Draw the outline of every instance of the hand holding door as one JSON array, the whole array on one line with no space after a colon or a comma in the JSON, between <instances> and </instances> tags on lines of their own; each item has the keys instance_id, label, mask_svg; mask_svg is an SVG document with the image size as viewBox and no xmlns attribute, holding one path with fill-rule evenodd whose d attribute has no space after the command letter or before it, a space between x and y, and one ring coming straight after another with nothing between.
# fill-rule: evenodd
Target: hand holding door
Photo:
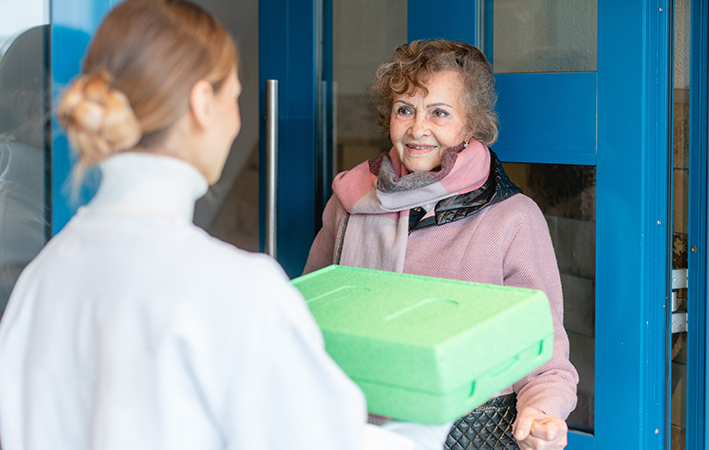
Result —
<instances>
[{"instance_id":1,"label":"hand holding door","mask_svg":"<svg viewBox=\"0 0 709 450\"><path fill-rule=\"evenodd\" d=\"M515 424L515 430L514 435L521 450L548 450L563 449L567 443L567 434L568 428L565 421L560 418L548 415L536 408L530 407L526 407L520 413Z\"/></svg>"}]
</instances>

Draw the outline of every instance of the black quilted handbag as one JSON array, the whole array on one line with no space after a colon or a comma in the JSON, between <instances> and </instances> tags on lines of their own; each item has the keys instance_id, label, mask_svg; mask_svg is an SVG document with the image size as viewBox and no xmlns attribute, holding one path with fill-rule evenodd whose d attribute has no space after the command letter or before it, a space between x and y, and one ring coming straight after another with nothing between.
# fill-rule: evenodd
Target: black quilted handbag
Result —
<instances>
[{"instance_id":1,"label":"black quilted handbag","mask_svg":"<svg viewBox=\"0 0 709 450\"><path fill-rule=\"evenodd\" d=\"M516 394L508 394L496 398L489 401L455 422L450 431L444 446L445 450L501 449L512 450L518 450L519 448L513 436L513 426L516 416Z\"/></svg>"}]
</instances>

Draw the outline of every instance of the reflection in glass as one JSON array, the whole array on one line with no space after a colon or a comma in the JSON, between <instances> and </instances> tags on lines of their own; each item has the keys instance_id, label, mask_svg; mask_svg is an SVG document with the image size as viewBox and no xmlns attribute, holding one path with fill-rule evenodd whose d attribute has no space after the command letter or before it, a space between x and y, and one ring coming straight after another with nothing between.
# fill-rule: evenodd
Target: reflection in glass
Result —
<instances>
[{"instance_id":1,"label":"reflection in glass","mask_svg":"<svg viewBox=\"0 0 709 450\"><path fill-rule=\"evenodd\" d=\"M48 25L33 27L18 35L4 52L0 60L0 314L4 309L11 291L21 271L40 250L46 242L49 230L47 215L47 205L45 193L46 159L49 149L47 135L49 114L48 83Z\"/></svg>"},{"instance_id":2,"label":"reflection in glass","mask_svg":"<svg viewBox=\"0 0 709 450\"><path fill-rule=\"evenodd\" d=\"M597 0L495 0L493 11L493 64L495 73L596 72L597 39Z\"/></svg>"},{"instance_id":3,"label":"reflection in glass","mask_svg":"<svg viewBox=\"0 0 709 450\"><path fill-rule=\"evenodd\" d=\"M558 261L564 295L564 324L570 340L570 360L579 372L580 380L578 387L578 405L567 420L571 428L591 432L594 426L595 360L595 253L596 233L595 224L596 202L596 168L592 166L537 164L519 164L505 163L504 167L511 180L521 188L524 194L534 199L546 217Z\"/></svg>"}]
</instances>

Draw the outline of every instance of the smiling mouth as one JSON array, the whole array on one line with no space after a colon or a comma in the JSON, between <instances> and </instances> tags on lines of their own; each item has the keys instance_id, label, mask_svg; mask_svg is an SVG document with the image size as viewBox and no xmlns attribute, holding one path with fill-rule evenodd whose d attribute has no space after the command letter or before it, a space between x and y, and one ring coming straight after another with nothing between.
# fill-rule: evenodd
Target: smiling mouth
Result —
<instances>
[{"instance_id":1,"label":"smiling mouth","mask_svg":"<svg viewBox=\"0 0 709 450\"><path fill-rule=\"evenodd\" d=\"M407 149L415 153L425 153L432 150L436 148L436 146L428 145L422 145L406 144Z\"/></svg>"}]
</instances>

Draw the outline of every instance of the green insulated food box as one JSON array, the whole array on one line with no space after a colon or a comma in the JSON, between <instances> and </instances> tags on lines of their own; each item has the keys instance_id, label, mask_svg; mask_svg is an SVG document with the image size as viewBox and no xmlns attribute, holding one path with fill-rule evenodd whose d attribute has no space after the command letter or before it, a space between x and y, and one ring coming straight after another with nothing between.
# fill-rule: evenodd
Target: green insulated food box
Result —
<instances>
[{"instance_id":1,"label":"green insulated food box","mask_svg":"<svg viewBox=\"0 0 709 450\"><path fill-rule=\"evenodd\" d=\"M402 420L431 424L442 424L467 414L550 359L553 346L553 326L549 303L544 293L540 291L332 265L291 281L303 295L323 334L327 351L344 371L364 392L370 413Z\"/></svg>"}]
</instances>

